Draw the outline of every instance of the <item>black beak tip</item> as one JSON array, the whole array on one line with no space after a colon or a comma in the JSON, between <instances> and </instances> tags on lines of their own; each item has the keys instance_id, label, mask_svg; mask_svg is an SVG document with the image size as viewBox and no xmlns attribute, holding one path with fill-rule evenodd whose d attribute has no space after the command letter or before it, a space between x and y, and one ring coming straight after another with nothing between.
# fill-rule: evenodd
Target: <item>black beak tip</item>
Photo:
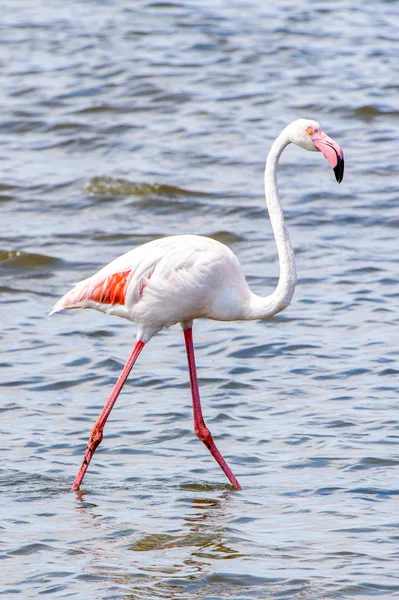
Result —
<instances>
[{"instance_id":1,"label":"black beak tip","mask_svg":"<svg viewBox=\"0 0 399 600\"><path fill-rule=\"evenodd\" d=\"M337 157L337 164L334 169L335 176L338 183L341 183L343 179L344 171L344 159L338 156Z\"/></svg>"}]
</instances>

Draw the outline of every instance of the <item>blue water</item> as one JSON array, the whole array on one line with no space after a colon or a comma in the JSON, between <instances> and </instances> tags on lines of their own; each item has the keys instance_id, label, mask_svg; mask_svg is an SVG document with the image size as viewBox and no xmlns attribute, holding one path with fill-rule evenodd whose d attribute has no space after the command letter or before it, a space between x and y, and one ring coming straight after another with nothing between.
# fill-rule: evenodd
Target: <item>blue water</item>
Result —
<instances>
[{"instance_id":1,"label":"blue water","mask_svg":"<svg viewBox=\"0 0 399 600\"><path fill-rule=\"evenodd\" d=\"M399 10L396 2L309 1L252 2L43 2L0 2L0 121L1 143L0 218L2 420L1 425L1 595L5 598L144 599L207 600L257 598L308 600L399 597L398 560L398 224L399 105L397 73ZM297 259L298 285L291 307L270 321L238 323L196 322L194 332L204 415L216 441L244 489L234 493L217 465L193 432L190 392L183 339L178 326L157 335L143 351L106 426L104 439L91 464L80 493L69 493L91 429L135 341L135 324L91 311L47 316L54 303L76 283L131 247L164 235L195 233L211 236L229 245L238 254L254 292L271 293L279 274L275 245L263 198L263 167L271 142L288 122L303 116L317 119L346 152L345 179L339 186L324 157L291 147L284 152L279 172L279 186Z\"/></svg>"}]
</instances>

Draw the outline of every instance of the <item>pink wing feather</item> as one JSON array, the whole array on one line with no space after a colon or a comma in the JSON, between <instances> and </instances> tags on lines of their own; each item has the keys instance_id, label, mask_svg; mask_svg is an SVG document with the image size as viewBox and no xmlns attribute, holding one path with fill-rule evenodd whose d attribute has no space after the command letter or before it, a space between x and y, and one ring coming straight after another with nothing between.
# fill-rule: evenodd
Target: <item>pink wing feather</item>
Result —
<instances>
[{"instance_id":1,"label":"pink wing feather","mask_svg":"<svg viewBox=\"0 0 399 600\"><path fill-rule=\"evenodd\" d=\"M104 304L112 306L125 304L125 296L127 283L131 270L125 270L125 271L114 273L99 279L91 278L78 284L63 297L54 307L51 314L64 309L83 307L89 303Z\"/></svg>"}]
</instances>

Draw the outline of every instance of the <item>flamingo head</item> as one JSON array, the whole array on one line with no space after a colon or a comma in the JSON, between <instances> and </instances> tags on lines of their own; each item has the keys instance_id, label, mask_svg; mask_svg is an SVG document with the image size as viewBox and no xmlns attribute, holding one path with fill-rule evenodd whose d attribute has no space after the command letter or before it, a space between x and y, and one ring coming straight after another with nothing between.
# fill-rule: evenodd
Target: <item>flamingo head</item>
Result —
<instances>
[{"instance_id":1,"label":"flamingo head","mask_svg":"<svg viewBox=\"0 0 399 600\"><path fill-rule=\"evenodd\" d=\"M320 125L317 121L305 119L298 119L292 123L287 127L287 131L290 141L303 148L310 151L321 151L333 169L338 183L342 182L344 171L344 154L338 143L323 132Z\"/></svg>"}]
</instances>

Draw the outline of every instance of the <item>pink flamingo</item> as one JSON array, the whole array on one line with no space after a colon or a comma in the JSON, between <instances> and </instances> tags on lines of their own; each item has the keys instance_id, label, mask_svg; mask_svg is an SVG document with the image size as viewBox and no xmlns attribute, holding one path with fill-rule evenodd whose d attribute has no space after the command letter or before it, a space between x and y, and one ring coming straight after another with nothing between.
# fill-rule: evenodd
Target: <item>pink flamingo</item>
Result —
<instances>
[{"instance_id":1,"label":"pink flamingo","mask_svg":"<svg viewBox=\"0 0 399 600\"><path fill-rule=\"evenodd\" d=\"M137 326L136 343L109 398L91 431L86 451L72 490L79 488L95 450L102 440L105 423L132 368L146 343L161 329L180 323L184 333L191 387L195 433L208 449L220 466L235 489L242 489L239 483L216 446L203 418L196 372L192 332L193 320L204 317L218 321L251 320L269 318L286 308L290 304L296 284L296 272L293 249L285 223L277 189L276 170L280 154L290 142L310 151L321 151L333 169L338 183L342 181L344 169L344 157L340 146L323 132L319 124L313 120L299 119L287 126L274 142L268 155L265 170L265 187L266 201L278 251L280 274L277 288L267 297L258 296L249 289L240 263L232 251L223 244L209 238L195 235L181 235L154 240L130 251L113 261L91 277L79 283L54 306L51 314L64 309L91 308L136 322Z\"/></svg>"}]
</instances>

